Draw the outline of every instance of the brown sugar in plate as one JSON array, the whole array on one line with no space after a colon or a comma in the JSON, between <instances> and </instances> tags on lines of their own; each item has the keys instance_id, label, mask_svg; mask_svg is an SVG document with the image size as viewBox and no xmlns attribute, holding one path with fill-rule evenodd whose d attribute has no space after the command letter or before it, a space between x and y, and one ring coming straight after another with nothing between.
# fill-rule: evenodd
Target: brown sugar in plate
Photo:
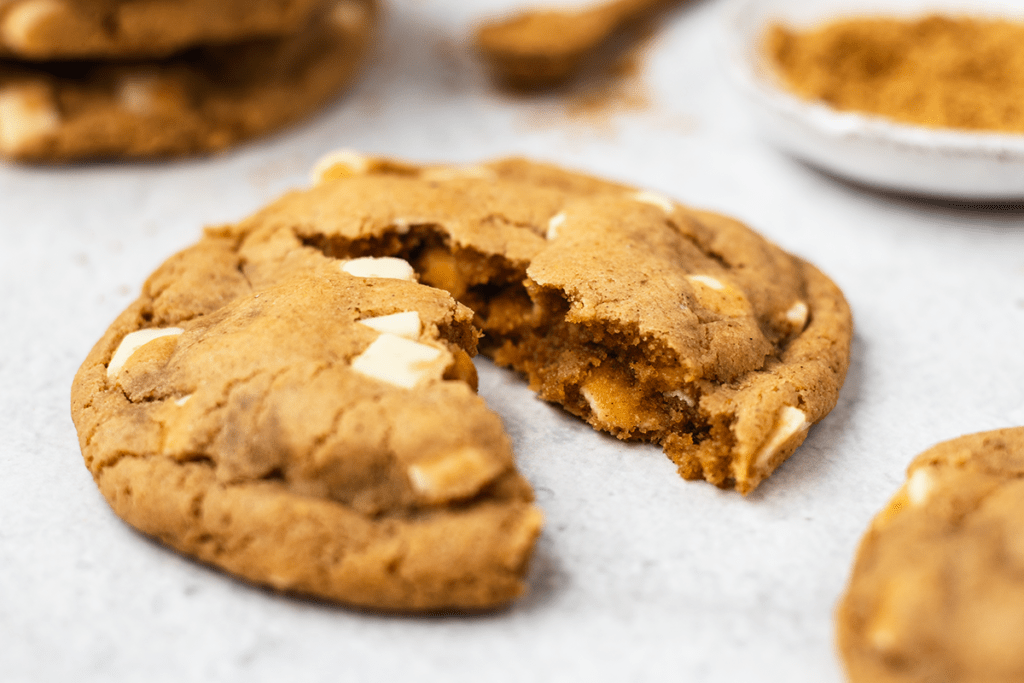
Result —
<instances>
[{"instance_id":1,"label":"brown sugar in plate","mask_svg":"<svg viewBox=\"0 0 1024 683\"><path fill-rule=\"evenodd\" d=\"M404 610L469 609L501 605L518 596L541 520L528 485L514 469L509 441L498 419L474 393L475 373L470 358L479 349L497 363L524 373L537 394L622 439L659 443L684 475L749 493L785 459L834 405L847 365L852 322L842 294L824 275L728 218L684 208L658 195L516 158L465 167L421 166L344 152L330 156L315 170L316 187L286 195L239 224L210 229L199 244L170 259L149 278L138 301L120 316L82 365L72 389L72 410L87 465L110 504L126 521L163 542L254 582L367 607Z\"/></svg>"},{"instance_id":2,"label":"brown sugar in plate","mask_svg":"<svg viewBox=\"0 0 1024 683\"><path fill-rule=\"evenodd\" d=\"M278 129L308 115L327 102L352 80L368 48L377 16L373 0L335 0L322 7L298 32L281 38L268 38L229 45L200 47L164 60L32 63L0 60L0 156L26 161L55 162L108 158L155 158L214 152Z\"/></svg>"}]
</instances>

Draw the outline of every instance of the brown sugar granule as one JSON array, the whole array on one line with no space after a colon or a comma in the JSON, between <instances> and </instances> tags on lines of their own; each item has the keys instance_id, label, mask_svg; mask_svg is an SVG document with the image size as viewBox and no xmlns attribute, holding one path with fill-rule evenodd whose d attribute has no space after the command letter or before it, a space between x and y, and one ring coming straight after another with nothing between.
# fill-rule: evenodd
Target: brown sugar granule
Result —
<instances>
[{"instance_id":1,"label":"brown sugar granule","mask_svg":"<svg viewBox=\"0 0 1024 683\"><path fill-rule=\"evenodd\" d=\"M796 31L780 25L771 26L765 41L768 55L787 86L802 98L826 103L839 110L874 114L901 122L932 127L1024 133L1024 23L1001 20L933 15L914 20L878 17L840 20L806 31Z\"/></svg>"}]
</instances>

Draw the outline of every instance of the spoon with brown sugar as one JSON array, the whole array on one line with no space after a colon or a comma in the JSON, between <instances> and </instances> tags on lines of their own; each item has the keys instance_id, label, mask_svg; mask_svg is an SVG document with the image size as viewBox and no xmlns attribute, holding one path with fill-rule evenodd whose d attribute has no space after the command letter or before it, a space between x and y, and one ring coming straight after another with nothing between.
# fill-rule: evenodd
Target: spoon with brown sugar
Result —
<instances>
[{"instance_id":1,"label":"spoon with brown sugar","mask_svg":"<svg viewBox=\"0 0 1024 683\"><path fill-rule=\"evenodd\" d=\"M476 30L476 48L488 64L497 80L515 89L530 90L552 87L570 80L579 73L591 56L611 38L627 26L655 11L679 0L613 0L596 6L575 10L531 10L503 20L483 24Z\"/></svg>"}]
</instances>

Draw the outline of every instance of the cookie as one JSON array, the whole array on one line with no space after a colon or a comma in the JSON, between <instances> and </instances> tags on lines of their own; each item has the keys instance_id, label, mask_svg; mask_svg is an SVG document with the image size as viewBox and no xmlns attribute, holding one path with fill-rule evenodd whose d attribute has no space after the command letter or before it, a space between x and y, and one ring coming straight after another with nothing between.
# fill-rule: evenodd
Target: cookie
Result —
<instances>
[{"instance_id":1,"label":"cookie","mask_svg":"<svg viewBox=\"0 0 1024 683\"><path fill-rule=\"evenodd\" d=\"M216 47L202 47L166 60L131 62L56 62L33 66L23 62L0 61L0 155L19 160L50 162L119 157L162 157L213 152L280 128L317 110L352 79L369 43L375 12L371 0L336 0L294 36Z\"/></svg>"},{"instance_id":2,"label":"cookie","mask_svg":"<svg viewBox=\"0 0 1024 683\"><path fill-rule=\"evenodd\" d=\"M749 492L777 467L833 405L848 363L851 317L840 292L823 274L728 218L684 208L662 196L516 158L468 167L422 166L341 151L317 165L313 189L291 192L241 223L211 229L199 244L166 262L148 281L139 300L119 317L82 366L72 389L72 410L86 463L114 510L132 525L182 551L258 583L379 609L488 608L518 596L540 519L527 485L516 472L501 423L471 391L476 377L469 357L479 348L497 363L523 372L539 395L622 439L660 443L684 475Z\"/></svg>"},{"instance_id":3,"label":"cookie","mask_svg":"<svg viewBox=\"0 0 1024 683\"><path fill-rule=\"evenodd\" d=\"M219 0L215 3L195 0L5 0L0 5L0 56L32 60L116 58L160 58L194 46L234 42L263 37L283 36L301 29L322 0Z\"/></svg>"},{"instance_id":4,"label":"cookie","mask_svg":"<svg viewBox=\"0 0 1024 683\"><path fill-rule=\"evenodd\" d=\"M968 435L938 445L919 455L909 467L907 482L874 521L860 545L850 581L836 614L838 643L852 683L1010 683L1024 679L1024 427Z\"/></svg>"}]
</instances>

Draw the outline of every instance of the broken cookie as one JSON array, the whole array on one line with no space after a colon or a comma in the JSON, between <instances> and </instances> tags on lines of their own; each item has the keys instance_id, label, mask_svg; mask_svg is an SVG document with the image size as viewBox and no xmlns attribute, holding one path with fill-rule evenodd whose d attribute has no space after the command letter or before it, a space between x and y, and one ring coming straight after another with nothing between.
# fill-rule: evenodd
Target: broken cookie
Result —
<instances>
[{"instance_id":1,"label":"broken cookie","mask_svg":"<svg viewBox=\"0 0 1024 683\"><path fill-rule=\"evenodd\" d=\"M314 188L290 193L239 224L210 229L201 242L162 265L90 354L73 383L72 410L87 465L112 506L126 521L170 545L255 582L368 607L403 610L492 607L518 596L540 519L527 484L514 469L509 443L498 419L474 393L476 374L471 358L477 351L526 375L536 393L621 439L659 443L684 475L748 493L785 460L834 405L848 362L852 320L842 294L823 274L729 218L684 208L664 196L514 158L465 167L422 166L342 152L317 165Z\"/></svg>"}]
</instances>

